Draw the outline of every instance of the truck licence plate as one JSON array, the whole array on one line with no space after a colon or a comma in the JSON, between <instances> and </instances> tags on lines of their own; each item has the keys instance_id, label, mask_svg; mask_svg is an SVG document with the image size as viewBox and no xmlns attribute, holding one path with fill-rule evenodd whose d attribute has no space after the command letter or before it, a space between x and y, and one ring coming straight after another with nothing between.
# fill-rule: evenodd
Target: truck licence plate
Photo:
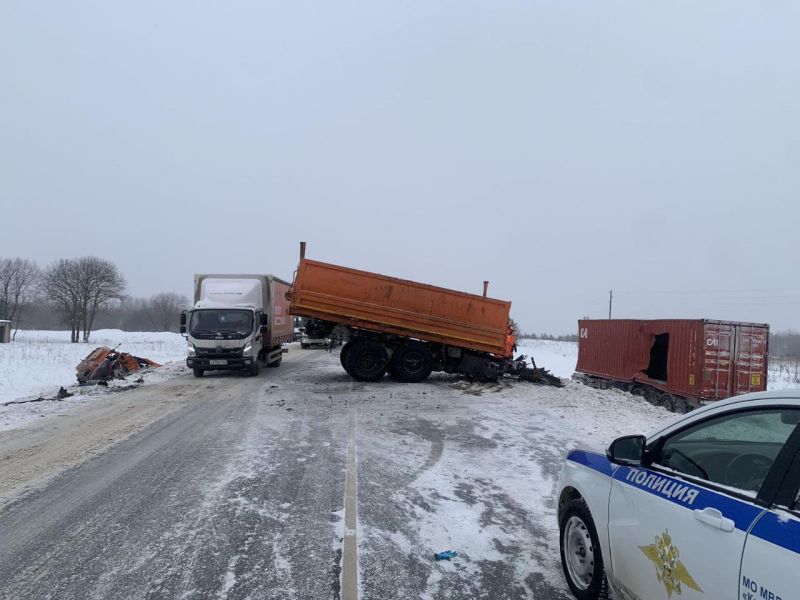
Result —
<instances>
[{"instance_id":1,"label":"truck licence plate","mask_svg":"<svg viewBox=\"0 0 800 600\"><path fill-rule=\"evenodd\" d=\"M212 359L208 361L211 366L220 366L227 365L227 360L221 359Z\"/></svg>"}]
</instances>

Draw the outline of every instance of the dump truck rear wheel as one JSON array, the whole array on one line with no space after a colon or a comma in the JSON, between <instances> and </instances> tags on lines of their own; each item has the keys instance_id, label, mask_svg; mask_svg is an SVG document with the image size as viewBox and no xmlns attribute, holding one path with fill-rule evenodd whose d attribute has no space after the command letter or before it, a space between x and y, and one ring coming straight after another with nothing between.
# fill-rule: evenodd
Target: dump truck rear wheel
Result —
<instances>
[{"instance_id":1,"label":"dump truck rear wheel","mask_svg":"<svg viewBox=\"0 0 800 600\"><path fill-rule=\"evenodd\" d=\"M352 342L345 343L340 352L340 362L345 371L350 375L350 371L347 362L349 353L352 348L353 344Z\"/></svg>"},{"instance_id":2,"label":"dump truck rear wheel","mask_svg":"<svg viewBox=\"0 0 800 600\"><path fill-rule=\"evenodd\" d=\"M378 342L370 341L362 341L356 343L350 350L346 357L346 363L349 368L347 369L352 377L360 381L377 381L382 378L385 373L388 362L388 354L384 346Z\"/></svg>"},{"instance_id":3,"label":"dump truck rear wheel","mask_svg":"<svg viewBox=\"0 0 800 600\"><path fill-rule=\"evenodd\" d=\"M204 373L204 370L199 368L194 368L193 371L194 376L200 378L198 377L203 377Z\"/></svg>"},{"instance_id":4,"label":"dump truck rear wheel","mask_svg":"<svg viewBox=\"0 0 800 600\"><path fill-rule=\"evenodd\" d=\"M421 382L429 376L432 370L433 362L433 357L426 344L415 342L403 344L395 353L392 362L392 369L397 378L405 382Z\"/></svg>"}]
</instances>

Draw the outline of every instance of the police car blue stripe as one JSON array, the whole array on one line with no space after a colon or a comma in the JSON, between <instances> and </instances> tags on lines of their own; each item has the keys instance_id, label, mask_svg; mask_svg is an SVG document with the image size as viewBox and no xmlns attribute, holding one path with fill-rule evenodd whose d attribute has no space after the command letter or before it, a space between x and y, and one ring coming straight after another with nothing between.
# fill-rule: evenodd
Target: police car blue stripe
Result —
<instances>
[{"instance_id":1,"label":"police car blue stripe","mask_svg":"<svg viewBox=\"0 0 800 600\"><path fill-rule=\"evenodd\" d=\"M710 507L720 510L726 518L733 520L737 529L747 532L754 521L764 510L752 504L690 483L685 480L677 479L655 471L644 468L636 468L621 466L614 474L613 478L620 482L657 496L674 504L693 510L702 510ZM672 495L677 491L686 490L678 495ZM656 486L652 485L653 481L658 485L661 481L665 483ZM640 473L645 474L637 477L631 475Z\"/></svg>"},{"instance_id":2,"label":"police car blue stripe","mask_svg":"<svg viewBox=\"0 0 800 600\"><path fill-rule=\"evenodd\" d=\"M764 509L749 502L732 497L649 469L624 466L615 467L603 454L579 450L574 450L567 455L567 460L580 464L622 483L649 493L690 510L702 510L709 507L719 509L726 518L733 520L736 528L742 531L747 532ZM774 512L766 512L753 528L751 535L772 543L795 553L800 553L800 521L793 519L782 522ZM671 493L665 495L665 489L670 492L686 488L682 493L673 497ZM687 501L686 491L692 491L691 501ZM632 476L633 473L644 473L641 477ZM664 481L663 485L658 485L660 481Z\"/></svg>"},{"instance_id":3,"label":"police car blue stripe","mask_svg":"<svg viewBox=\"0 0 800 600\"><path fill-rule=\"evenodd\" d=\"M567 455L567 460L581 464L610 477L613 472L613 466L606 456L598 453L579 450L574 450Z\"/></svg>"},{"instance_id":4,"label":"police car blue stripe","mask_svg":"<svg viewBox=\"0 0 800 600\"><path fill-rule=\"evenodd\" d=\"M800 521L794 518L790 518L782 520L776 513L770 511L763 515L753 528L751 535L769 542L795 553L800 554Z\"/></svg>"}]
</instances>

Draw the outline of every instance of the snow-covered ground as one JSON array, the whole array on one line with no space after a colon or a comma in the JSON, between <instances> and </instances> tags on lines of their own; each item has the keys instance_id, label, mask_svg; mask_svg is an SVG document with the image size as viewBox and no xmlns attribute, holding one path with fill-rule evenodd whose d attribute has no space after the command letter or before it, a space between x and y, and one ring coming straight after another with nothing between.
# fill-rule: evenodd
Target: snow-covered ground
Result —
<instances>
[{"instance_id":1,"label":"snow-covered ground","mask_svg":"<svg viewBox=\"0 0 800 600\"><path fill-rule=\"evenodd\" d=\"M183 372L181 364L166 364L182 362L186 355L186 342L179 334L167 333L126 332L118 330L100 330L92 333L89 344L69 342L69 331L19 331L15 341L9 344L0 344L0 431L19 426L42 415L65 410L86 402L105 390L92 387L77 388L75 370L78 363L96 347L103 346L114 347L121 343L118 350L138 356L149 358L167 366L145 374L145 381L151 382L170 377ZM42 396L53 397L62 385L76 395L62 402L42 402L3 406L5 402ZM125 385L131 382L113 382L114 385Z\"/></svg>"},{"instance_id":2,"label":"snow-covered ground","mask_svg":"<svg viewBox=\"0 0 800 600\"><path fill-rule=\"evenodd\" d=\"M789 359L777 358L770 361L769 369L768 382L770 390L800 389L800 359Z\"/></svg>"},{"instance_id":3,"label":"snow-covered ground","mask_svg":"<svg viewBox=\"0 0 800 600\"><path fill-rule=\"evenodd\" d=\"M569 379L575 371L578 353L578 346L576 342L527 339L518 340L518 355L523 354L529 358L533 358L538 367L547 369L553 374L563 379Z\"/></svg>"}]
</instances>

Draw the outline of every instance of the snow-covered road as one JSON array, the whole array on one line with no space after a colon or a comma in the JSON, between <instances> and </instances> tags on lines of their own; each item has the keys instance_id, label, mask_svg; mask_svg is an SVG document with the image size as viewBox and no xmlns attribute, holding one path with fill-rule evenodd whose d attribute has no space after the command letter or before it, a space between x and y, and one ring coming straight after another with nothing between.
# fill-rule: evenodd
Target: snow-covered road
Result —
<instances>
[{"instance_id":1,"label":"snow-covered road","mask_svg":"<svg viewBox=\"0 0 800 600\"><path fill-rule=\"evenodd\" d=\"M673 416L630 395L587 388L571 382L562 390L506 380L497 385L472 383L440 374L421 384L355 383L340 369L337 353L294 350L279 369L265 369L258 379L224 376L196 379L186 376L97 400L62 417L50 416L0 437L0 498L6 498L0 516L0 597L51 598L339 598L342 563L348 431L354 428L356 453L358 582L361 599L568 598L559 564L553 493L563 454L579 442L600 448L618 434L643 432ZM460 555L451 562L434 562L434 552L456 550ZM95 444L76 444L75 433L97 438ZM29 489L18 473L28 473ZM63 459L41 461L42 454Z\"/></svg>"}]
</instances>

